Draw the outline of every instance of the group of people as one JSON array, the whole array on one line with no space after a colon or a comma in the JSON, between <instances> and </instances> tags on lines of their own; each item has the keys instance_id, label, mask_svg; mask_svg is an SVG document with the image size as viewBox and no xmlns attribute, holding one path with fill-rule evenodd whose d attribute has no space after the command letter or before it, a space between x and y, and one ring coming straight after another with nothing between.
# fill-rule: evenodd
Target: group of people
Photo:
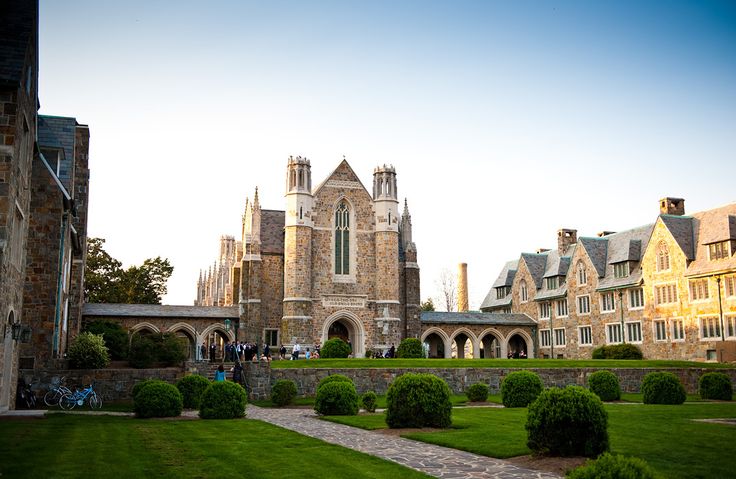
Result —
<instances>
[{"instance_id":1,"label":"group of people","mask_svg":"<svg viewBox=\"0 0 736 479\"><path fill-rule=\"evenodd\" d=\"M263 346L263 350L260 356L258 354L258 348L256 344L252 343L236 341L237 342L225 342L222 360L235 362L240 361L246 361L271 360L270 348L267 344ZM200 350L202 359L208 359L213 362L216 358L217 352L217 345L213 341L208 349L205 343L200 346Z\"/></svg>"},{"instance_id":2,"label":"group of people","mask_svg":"<svg viewBox=\"0 0 736 479\"><path fill-rule=\"evenodd\" d=\"M525 350L518 351L518 352L510 350L509 351L506 358L511 359L526 359L527 355Z\"/></svg>"},{"instance_id":3,"label":"group of people","mask_svg":"<svg viewBox=\"0 0 736 479\"><path fill-rule=\"evenodd\" d=\"M315 359L319 359L320 355L321 348L321 344L317 343L314 348L314 351L310 351L310 348L306 348L305 355L305 360ZM298 360L301 353L302 348L298 340L293 346L290 358L292 360ZM279 353L280 359L285 360L287 353L287 348L282 344L280 348Z\"/></svg>"}]
</instances>

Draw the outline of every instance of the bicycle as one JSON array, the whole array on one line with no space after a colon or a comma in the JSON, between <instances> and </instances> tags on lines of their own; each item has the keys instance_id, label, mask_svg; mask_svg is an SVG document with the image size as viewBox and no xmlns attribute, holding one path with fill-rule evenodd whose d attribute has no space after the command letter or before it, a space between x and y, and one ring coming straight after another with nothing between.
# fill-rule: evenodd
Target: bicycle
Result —
<instances>
[{"instance_id":1,"label":"bicycle","mask_svg":"<svg viewBox=\"0 0 736 479\"><path fill-rule=\"evenodd\" d=\"M45 404L50 407L58 405L62 396L66 394L71 394L72 392L70 389L63 385L67 377L62 377L58 384L54 386L45 394L43 399Z\"/></svg>"},{"instance_id":2,"label":"bicycle","mask_svg":"<svg viewBox=\"0 0 736 479\"><path fill-rule=\"evenodd\" d=\"M73 393L69 393L65 394L60 398L59 405L63 410L70 410L77 406L82 406L86 402L88 403L91 409L100 409L102 406L102 400L93 389L93 385L91 383L90 386L82 390L77 390Z\"/></svg>"}]
</instances>

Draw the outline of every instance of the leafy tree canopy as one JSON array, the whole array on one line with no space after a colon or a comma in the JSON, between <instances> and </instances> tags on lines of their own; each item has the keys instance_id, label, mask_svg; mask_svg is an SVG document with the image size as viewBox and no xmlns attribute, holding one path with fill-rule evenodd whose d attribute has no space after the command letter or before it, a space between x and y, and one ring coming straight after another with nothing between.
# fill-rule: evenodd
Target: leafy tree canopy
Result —
<instances>
[{"instance_id":1,"label":"leafy tree canopy","mask_svg":"<svg viewBox=\"0 0 736 479\"><path fill-rule=\"evenodd\" d=\"M435 311L435 306L433 301L432 298L428 298L428 299L420 304L421 311Z\"/></svg>"},{"instance_id":2,"label":"leafy tree canopy","mask_svg":"<svg viewBox=\"0 0 736 479\"><path fill-rule=\"evenodd\" d=\"M101 238L88 238L88 254L85 272L85 298L91 303L160 304L162 296L167 292L167 282L173 271L173 267L168 260L160 257L146 259L141 266L133 265L126 269L122 269L122 263L108 254L103 247L105 240Z\"/></svg>"}]
</instances>

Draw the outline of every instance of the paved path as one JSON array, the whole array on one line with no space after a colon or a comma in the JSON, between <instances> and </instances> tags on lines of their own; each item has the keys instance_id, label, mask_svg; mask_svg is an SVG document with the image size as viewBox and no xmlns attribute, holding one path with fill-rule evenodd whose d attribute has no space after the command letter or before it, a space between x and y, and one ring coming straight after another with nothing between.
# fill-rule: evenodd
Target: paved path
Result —
<instances>
[{"instance_id":1,"label":"paved path","mask_svg":"<svg viewBox=\"0 0 736 479\"><path fill-rule=\"evenodd\" d=\"M508 462L457 450L397 437L389 436L356 428L316 419L314 411L305 409L290 409L262 408L252 405L247 406L247 418L259 419L299 433L394 462L439 478L466 479L525 479L529 478L548 479L562 477L557 475L518 467Z\"/></svg>"}]
</instances>

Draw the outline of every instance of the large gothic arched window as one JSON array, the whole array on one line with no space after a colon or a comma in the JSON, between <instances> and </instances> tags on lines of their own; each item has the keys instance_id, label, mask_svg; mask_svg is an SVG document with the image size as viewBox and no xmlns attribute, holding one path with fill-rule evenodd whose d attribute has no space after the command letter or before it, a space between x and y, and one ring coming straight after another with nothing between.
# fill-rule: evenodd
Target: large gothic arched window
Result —
<instances>
[{"instance_id":1,"label":"large gothic arched window","mask_svg":"<svg viewBox=\"0 0 736 479\"><path fill-rule=\"evenodd\" d=\"M527 284L525 280L521 280L520 285L520 301L523 302L527 302L528 300L528 289Z\"/></svg>"},{"instance_id":2,"label":"large gothic arched window","mask_svg":"<svg viewBox=\"0 0 736 479\"><path fill-rule=\"evenodd\" d=\"M338 206L335 213L335 274L340 275L346 275L350 274L350 267L349 263L350 257L350 211L346 201L341 201Z\"/></svg>"}]
</instances>

